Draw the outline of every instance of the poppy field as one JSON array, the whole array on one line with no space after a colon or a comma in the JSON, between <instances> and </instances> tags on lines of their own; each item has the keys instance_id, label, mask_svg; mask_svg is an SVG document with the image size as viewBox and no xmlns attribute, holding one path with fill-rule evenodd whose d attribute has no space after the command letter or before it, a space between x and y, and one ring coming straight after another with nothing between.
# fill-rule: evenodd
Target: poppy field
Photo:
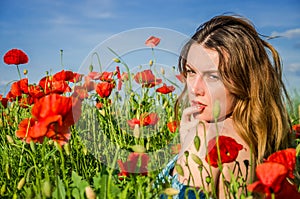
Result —
<instances>
[{"instance_id":1,"label":"poppy field","mask_svg":"<svg viewBox=\"0 0 300 199\"><path fill-rule=\"evenodd\" d=\"M124 60L113 51L114 57L114 70L108 71L96 70L91 66L87 75L68 70L63 70L44 76L37 82L30 82L26 75L28 71L20 72L20 65L28 63L29 59L28 55L20 49L10 49L3 57L4 63L15 67L20 79L9 84L9 92L0 94L0 198L79 198L98 199L111 198L171 198L178 194L178 190L171 186L171 180L161 174L167 163L171 161L180 150L179 133L175 116L174 108L178 93L184 86L184 78L173 69L174 79L166 78L164 69L156 70L156 59L150 59L148 65L141 67L138 72L132 73ZM296 144L288 149L277 152L268 157L265 162L257 166L256 171L257 180L248 185L244 176L239 176L226 183L227 189L227 196L231 198L249 198L255 195L270 198L277 198L286 197L295 198L299 196L298 190L300 182L300 166L299 157L300 145L296 142L300 133L299 113L291 115L293 126L291 130L295 135ZM214 139L207 143L212 149L203 160L191 153L193 159L201 169L202 161L208 161L212 167L221 168L222 163L234 162L242 146L233 139L225 136L219 136L217 147ZM160 42L159 38L152 36L146 40L145 44L152 52ZM208 197L216 198L215 190L207 191L200 187L194 191L201 191ZM203 168L208 174L204 181L208 184L213 184L208 168ZM197 149L202 143L195 136L194 144ZM179 165L175 165L178 174L182 174L182 169ZM294 99L295 108L299 106L300 102Z\"/></svg>"}]
</instances>

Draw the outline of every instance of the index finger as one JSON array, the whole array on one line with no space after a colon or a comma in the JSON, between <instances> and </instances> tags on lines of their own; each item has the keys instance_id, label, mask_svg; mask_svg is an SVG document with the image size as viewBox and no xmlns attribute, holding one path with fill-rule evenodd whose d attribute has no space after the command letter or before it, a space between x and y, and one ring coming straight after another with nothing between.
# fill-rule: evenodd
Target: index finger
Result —
<instances>
[{"instance_id":1,"label":"index finger","mask_svg":"<svg viewBox=\"0 0 300 199\"><path fill-rule=\"evenodd\" d=\"M181 123L185 123L189 122L193 119L192 115L195 113L199 113L200 112L198 108L195 106L190 106L192 107L187 107L187 108L183 110L181 121Z\"/></svg>"}]
</instances>

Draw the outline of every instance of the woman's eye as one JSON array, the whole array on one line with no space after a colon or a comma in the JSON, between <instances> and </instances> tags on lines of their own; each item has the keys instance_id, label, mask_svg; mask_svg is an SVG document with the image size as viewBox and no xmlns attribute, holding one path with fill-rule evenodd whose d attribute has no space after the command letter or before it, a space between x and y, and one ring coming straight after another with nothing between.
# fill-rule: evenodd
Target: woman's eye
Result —
<instances>
[{"instance_id":1,"label":"woman's eye","mask_svg":"<svg viewBox=\"0 0 300 199\"><path fill-rule=\"evenodd\" d=\"M194 70L188 69L186 71L187 74L194 74L196 72L192 71Z\"/></svg>"},{"instance_id":2,"label":"woman's eye","mask_svg":"<svg viewBox=\"0 0 300 199\"><path fill-rule=\"evenodd\" d=\"M208 80L211 81L216 81L220 80L220 79L218 75L209 74L207 77Z\"/></svg>"}]
</instances>

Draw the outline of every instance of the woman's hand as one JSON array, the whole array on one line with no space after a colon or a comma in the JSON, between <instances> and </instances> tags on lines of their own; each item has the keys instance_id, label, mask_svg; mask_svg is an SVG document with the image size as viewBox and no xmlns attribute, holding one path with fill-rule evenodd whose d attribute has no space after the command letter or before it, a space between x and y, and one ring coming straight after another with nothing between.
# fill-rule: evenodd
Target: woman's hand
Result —
<instances>
[{"instance_id":1,"label":"woman's hand","mask_svg":"<svg viewBox=\"0 0 300 199\"><path fill-rule=\"evenodd\" d=\"M193 143L193 140L196 134L197 128L199 121L193 117L193 114L198 113L200 112L198 108L194 106L191 106L183 110L182 116L180 124L180 130L179 128L180 135L181 151L179 155L180 156L182 155L184 151L188 148L191 143Z\"/></svg>"}]
</instances>

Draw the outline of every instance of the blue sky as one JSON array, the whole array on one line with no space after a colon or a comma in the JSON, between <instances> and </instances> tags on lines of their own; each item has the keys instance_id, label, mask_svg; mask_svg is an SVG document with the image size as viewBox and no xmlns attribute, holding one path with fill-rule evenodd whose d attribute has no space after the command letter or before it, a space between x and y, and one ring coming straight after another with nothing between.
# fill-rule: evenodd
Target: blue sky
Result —
<instances>
[{"instance_id":1,"label":"blue sky","mask_svg":"<svg viewBox=\"0 0 300 199\"><path fill-rule=\"evenodd\" d=\"M91 51L98 45L115 35L138 28L153 27L168 29L188 36L192 35L198 26L212 17L220 14L230 12L244 16L251 20L261 34L272 36L279 35L283 37L268 41L275 46L281 55L284 67L284 78L289 90L299 89L300 67L300 4L298 0L288 0L282 1L276 0L268 1L255 0L251 1L229 0L217 0L213 1L207 0L154 0L150 1L134 0L127 1L121 0L8 0L1 0L0 5L0 53L1 57L0 68L0 93L4 93L4 85L10 81L18 78L16 68L5 64L2 59L5 52L12 48L18 48L24 50L28 55L30 60L28 64L20 65L21 71L25 68L29 70L28 78L30 83L36 83L50 68L54 73L62 70L60 62L60 49L64 50L63 60L64 68L78 71ZM170 63L171 66L177 63Z\"/></svg>"}]
</instances>

